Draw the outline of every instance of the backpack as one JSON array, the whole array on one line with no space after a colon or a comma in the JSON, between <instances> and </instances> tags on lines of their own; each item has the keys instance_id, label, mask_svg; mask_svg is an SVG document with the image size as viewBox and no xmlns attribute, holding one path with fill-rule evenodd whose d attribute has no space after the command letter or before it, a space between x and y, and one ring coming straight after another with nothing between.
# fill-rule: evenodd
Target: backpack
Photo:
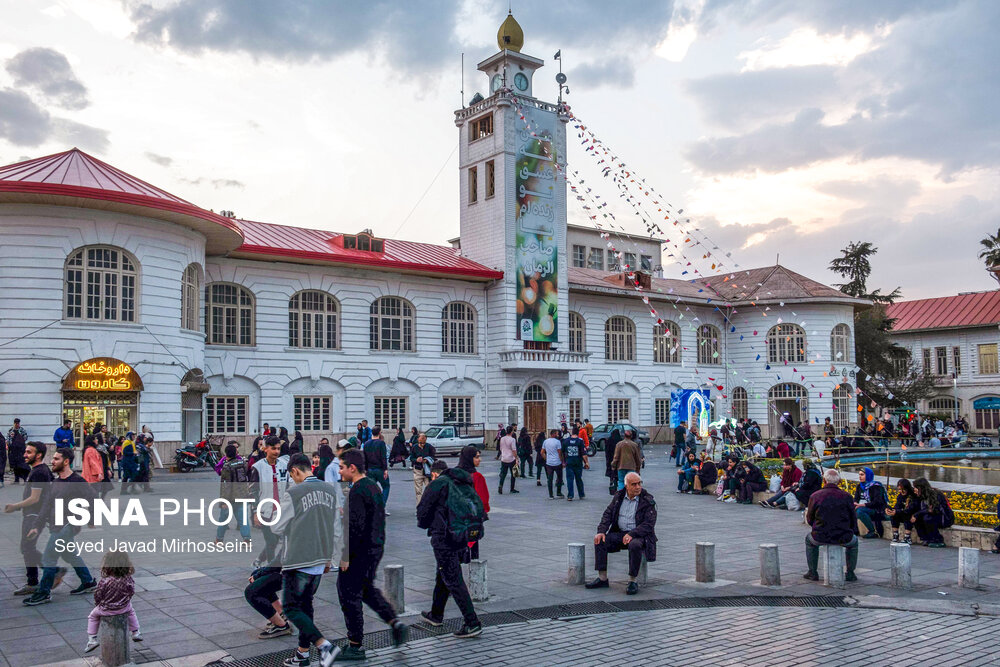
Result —
<instances>
[{"instance_id":1,"label":"backpack","mask_svg":"<svg viewBox=\"0 0 1000 667\"><path fill-rule=\"evenodd\" d=\"M941 505L940 506L942 521L942 528L948 528L954 524L955 518L954 513L947 498L944 494L940 494Z\"/></svg>"},{"instance_id":2,"label":"backpack","mask_svg":"<svg viewBox=\"0 0 1000 667\"><path fill-rule=\"evenodd\" d=\"M458 484L448 478L449 490L446 501L446 506L448 514L448 534L453 543L465 545L470 542L481 540L484 535L484 528L485 512L483 504L473 485L469 484Z\"/></svg>"}]
</instances>

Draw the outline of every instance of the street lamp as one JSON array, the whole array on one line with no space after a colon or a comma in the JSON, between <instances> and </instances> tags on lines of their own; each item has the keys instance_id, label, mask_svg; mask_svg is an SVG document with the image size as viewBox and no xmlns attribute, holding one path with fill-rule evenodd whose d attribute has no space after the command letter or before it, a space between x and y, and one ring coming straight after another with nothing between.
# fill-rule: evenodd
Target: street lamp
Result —
<instances>
[{"instance_id":1,"label":"street lamp","mask_svg":"<svg viewBox=\"0 0 1000 667\"><path fill-rule=\"evenodd\" d=\"M957 374L953 373L953 396L954 400L953 407L953 423L957 421L957 408L958 404L957 385Z\"/></svg>"}]
</instances>

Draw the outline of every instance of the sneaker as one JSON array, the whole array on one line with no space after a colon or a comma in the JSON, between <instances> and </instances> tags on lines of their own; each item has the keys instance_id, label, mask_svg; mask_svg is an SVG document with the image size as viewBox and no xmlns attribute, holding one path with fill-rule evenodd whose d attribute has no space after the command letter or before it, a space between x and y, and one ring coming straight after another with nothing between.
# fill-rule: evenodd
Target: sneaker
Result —
<instances>
[{"instance_id":1,"label":"sneaker","mask_svg":"<svg viewBox=\"0 0 1000 667\"><path fill-rule=\"evenodd\" d=\"M51 602L51 595L37 592L23 600L23 604L26 606L35 606Z\"/></svg>"},{"instance_id":2,"label":"sneaker","mask_svg":"<svg viewBox=\"0 0 1000 667\"><path fill-rule=\"evenodd\" d=\"M438 619L432 616L431 612L427 611L421 611L420 614L424 622L432 626L437 627L441 626L443 623L443 619Z\"/></svg>"},{"instance_id":3,"label":"sneaker","mask_svg":"<svg viewBox=\"0 0 1000 667\"><path fill-rule=\"evenodd\" d=\"M342 648L331 643L326 643L320 650L320 664L324 667L330 667L342 652Z\"/></svg>"},{"instance_id":4,"label":"sneaker","mask_svg":"<svg viewBox=\"0 0 1000 667\"><path fill-rule=\"evenodd\" d=\"M819 577L818 573L808 572L803 575L804 579L812 581L818 581Z\"/></svg>"},{"instance_id":5,"label":"sneaker","mask_svg":"<svg viewBox=\"0 0 1000 667\"><path fill-rule=\"evenodd\" d=\"M391 628L393 642L393 646L397 648L408 641L409 633L409 626L401 622L396 622Z\"/></svg>"},{"instance_id":6,"label":"sneaker","mask_svg":"<svg viewBox=\"0 0 1000 667\"><path fill-rule=\"evenodd\" d=\"M912 544L912 540L910 535L906 535L903 539L903 543L908 544L908 545Z\"/></svg>"},{"instance_id":7,"label":"sneaker","mask_svg":"<svg viewBox=\"0 0 1000 667\"><path fill-rule=\"evenodd\" d=\"M477 636L482 633L482 626L478 623L472 626L465 624L457 631L452 635L458 638L469 638Z\"/></svg>"},{"instance_id":8,"label":"sneaker","mask_svg":"<svg viewBox=\"0 0 1000 667\"><path fill-rule=\"evenodd\" d=\"M338 660L343 661L362 661L366 659L366 654L365 649L361 646L356 646L349 644L342 648L337 657Z\"/></svg>"},{"instance_id":9,"label":"sneaker","mask_svg":"<svg viewBox=\"0 0 1000 667\"><path fill-rule=\"evenodd\" d=\"M845 576L845 581L848 582L854 582L858 581L858 577L855 573L851 572L852 573L847 573Z\"/></svg>"},{"instance_id":10,"label":"sneaker","mask_svg":"<svg viewBox=\"0 0 1000 667\"><path fill-rule=\"evenodd\" d=\"M557 492L556 496L560 498L564 497L564 494L560 492Z\"/></svg>"},{"instance_id":11,"label":"sneaker","mask_svg":"<svg viewBox=\"0 0 1000 667\"><path fill-rule=\"evenodd\" d=\"M609 586L609 581L606 579L602 579L598 578L593 581L585 584L585 588L589 589L608 588Z\"/></svg>"},{"instance_id":12,"label":"sneaker","mask_svg":"<svg viewBox=\"0 0 1000 667\"><path fill-rule=\"evenodd\" d=\"M863 537L862 535L862 539L876 539L879 537L874 531L866 533Z\"/></svg>"},{"instance_id":13,"label":"sneaker","mask_svg":"<svg viewBox=\"0 0 1000 667\"><path fill-rule=\"evenodd\" d=\"M731 497L727 497L723 502L728 503L734 503L738 502L735 498Z\"/></svg>"},{"instance_id":14,"label":"sneaker","mask_svg":"<svg viewBox=\"0 0 1000 667\"><path fill-rule=\"evenodd\" d=\"M99 642L97 637L89 637L83 653L88 653L94 650L99 646Z\"/></svg>"},{"instance_id":15,"label":"sneaker","mask_svg":"<svg viewBox=\"0 0 1000 667\"><path fill-rule=\"evenodd\" d=\"M772 508L772 506L766 501L761 500L758 504L763 508Z\"/></svg>"},{"instance_id":16,"label":"sneaker","mask_svg":"<svg viewBox=\"0 0 1000 667\"><path fill-rule=\"evenodd\" d=\"M627 584L626 591L626 595L633 595L637 594L639 590L637 582L632 581Z\"/></svg>"},{"instance_id":17,"label":"sneaker","mask_svg":"<svg viewBox=\"0 0 1000 667\"><path fill-rule=\"evenodd\" d=\"M37 591L37 585L31 585L27 584L13 591L13 596L25 596L33 594Z\"/></svg>"},{"instance_id":18,"label":"sneaker","mask_svg":"<svg viewBox=\"0 0 1000 667\"><path fill-rule=\"evenodd\" d=\"M893 543L900 543L901 541L899 537L898 533L893 533L891 541Z\"/></svg>"},{"instance_id":19,"label":"sneaker","mask_svg":"<svg viewBox=\"0 0 1000 667\"><path fill-rule=\"evenodd\" d=\"M76 588L70 591L70 595L84 595L97 588L97 583L93 580L87 583L82 583Z\"/></svg>"},{"instance_id":20,"label":"sneaker","mask_svg":"<svg viewBox=\"0 0 1000 667\"><path fill-rule=\"evenodd\" d=\"M387 509L385 512L384 510L384 514L386 517L390 516L390 513Z\"/></svg>"},{"instance_id":21,"label":"sneaker","mask_svg":"<svg viewBox=\"0 0 1000 667\"><path fill-rule=\"evenodd\" d=\"M579 500L581 500L585 499L585 495L581 494L580 493Z\"/></svg>"},{"instance_id":22,"label":"sneaker","mask_svg":"<svg viewBox=\"0 0 1000 667\"><path fill-rule=\"evenodd\" d=\"M307 667L311 664L310 662L309 653L303 656L296 651L293 651L293 655L285 659L282 664L283 667Z\"/></svg>"},{"instance_id":23,"label":"sneaker","mask_svg":"<svg viewBox=\"0 0 1000 667\"><path fill-rule=\"evenodd\" d=\"M142 642L143 638L140 631L136 629L131 635L133 642Z\"/></svg>"},{"instance_id":24,"label":"sneaker","mask_svg":"<svg viewBox=\"0 0 1000 667\"><path fill-rule=\"evenodd\" d=\"M541 482L538 480L536 480L536 486L542 486Z\"/></svg>"},{"instance_id":25,"label":"sneaker","mask_svg":"<svg viewBox=\"0 0 1000 667\"><path fill-rule=\"evenodd\" d=\"M502 487L499 487L498 490L499 495L503 495L503 492Z\"/></svg>"},{"instance_id":26,"label":"sneaker","mask_svg":"<svg viewBox=\"0 0 1000 667\"><path fill-rule=\"evenodd\" d=\"M518 490L514 489L513 489L508 493L514 494L521 493Z\"/></svg>"},{"instance_id":27,"label":"sneaker","mask_svg":"<svg viewBox=\"0 0 1000 667\"><path fill-rule=\"evenodd\" d=\"M947 546L942 542L931 542L926 545L931 548L943 548Z\"/></svg>"},{"instance_id":28,"label":"sneaker","mask_svg":"<svg viewBox=\"0 0 1000 667\"><path fill-rule=\"evenodd\" d=\"M568 502L574 501L573 500L573 496L572 498L571 496L566 498Z\"/></svg>"},{"instance_id":29,"label":"sneaker","mask_svg":"<svg viewBox=\"0 0 1000 667\"><path fill-rule=\"evenodd\" d=\"M271 623L268 623L264 630L258 634L258 639L266 639L290 635L292 634L291 625L287 623L283 626L277 626Z\"/></svg>"}]
</instances>

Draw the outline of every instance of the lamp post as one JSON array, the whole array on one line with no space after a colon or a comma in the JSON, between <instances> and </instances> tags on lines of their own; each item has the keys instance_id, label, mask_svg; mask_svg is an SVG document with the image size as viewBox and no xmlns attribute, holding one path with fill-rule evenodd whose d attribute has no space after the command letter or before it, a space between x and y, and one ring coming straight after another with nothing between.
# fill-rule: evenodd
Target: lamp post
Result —
<instances>
[{"instance_id":1,"label":"lamp post","mask_svg":"<svg viewBox=\"0 0 1000 667\"><path fill-rule=\"evenodd\" d=\"M953 405L953 423L957 421L958 404L957 383L957 374L953 373L953 396L954 400Z\"/></svg>"}]
</instances>

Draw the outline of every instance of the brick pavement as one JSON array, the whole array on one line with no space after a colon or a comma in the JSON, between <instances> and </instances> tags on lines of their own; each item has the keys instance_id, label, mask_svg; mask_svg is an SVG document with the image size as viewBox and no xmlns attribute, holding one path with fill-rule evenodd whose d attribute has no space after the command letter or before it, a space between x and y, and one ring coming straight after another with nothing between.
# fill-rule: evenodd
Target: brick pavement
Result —
<instances>
[{"instance_id":1,"label":"brick pavement","mask_svg":"<svg viewBox=\"0 0 1000 667\"><path fill-rule=\"evenodd\" d=\"M802 541L805 530L798 514L714 502L709 498L675 494L676 472L662 448L652 448L644 475L647 488L658 501L658 560L649 567L650 584L637 597L692 597L773 594L813 595L832 592L820 585L800 579L805 566ZM565 584L567 542L589 542L608 499L606 481L596 469L584 473L589 496L583 502L548 501L546 489L536 487L533 480L519 480L520 495L496 495L497 464L487 455L483 471L491 485L493 511L481 552L490 569L490 600L476 605L483 613L587 600L624 600L625 556L611 556L611 590L591 591ZM237 659L292 646L294 639L283 638L260 642L254 636L262 622L241 597L247 574L245 567L201 567L196 560L180 559L171 566L145 567L138 561L136 607L147 639L143 647L147 659L173 657L223 649ZM0 599L0 667L48 663L78 657L85 641L84 623L92 602L68 596L66 587L55 591L53 604L24 609L17 598ZM996 601L1000 579L1000 559L988 553L981 553L982 588L976 591L957 588L957 550L913 548L913 591L889 589L888 541L862 541L858 583L847 586L849 594L913 598ZM383 564L398 563L405 566L406 600L409 613L428 607L435 570L427 538L414 524L411 473L395 468L389 505L388 542ZM24 581L17 550L18 526L15 517L0 515L0 591L8 591ZM317 595L317 618L322 629L335 639L346 634L335 591L335 578L327 576ZM694 577L694 542L715 541L717 577L735 583L710 589L684 582ZM783 587L774 590L760 588L757 546L764 542L779 544ZM218 482L210 472L162 478L216 490ZM0 491L0 504L20 495L20 487ZM40 655L33 637L45 637L46 653ZM369 619L368 630L384 628L376 619ZM587 546L587 564L592 568L593 550ZM446 616L458 615L450 604Z\"/></svg>"}]
</instances>

